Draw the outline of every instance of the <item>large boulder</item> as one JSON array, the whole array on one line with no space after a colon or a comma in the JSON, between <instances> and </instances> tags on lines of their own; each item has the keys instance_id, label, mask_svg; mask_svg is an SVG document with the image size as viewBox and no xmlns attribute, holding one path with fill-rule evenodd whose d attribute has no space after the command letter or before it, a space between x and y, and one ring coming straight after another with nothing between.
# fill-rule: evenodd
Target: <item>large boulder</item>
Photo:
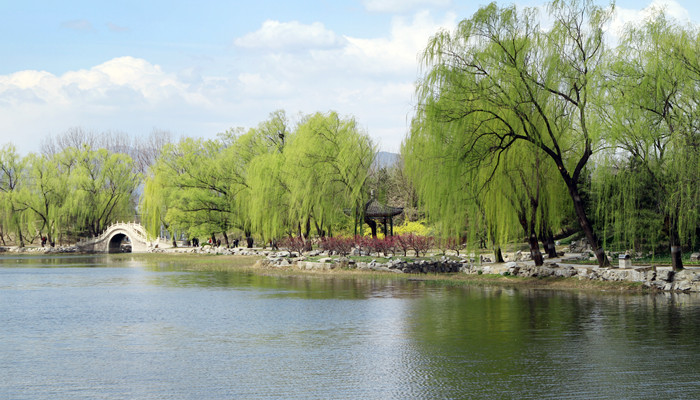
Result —
<instances>
[{"instance_id":1,"label":"large boulder","mask_svg":"<svg viewBox=\"0 0 700 400\"><path fill-rule=\"evenodd\" d=\"M657 270L656 276L656 280L658 281L669 282L673 281L674 275L674 271L673 271L669 269L659 269L661 270Z\"/></svg>"}]
</instances>

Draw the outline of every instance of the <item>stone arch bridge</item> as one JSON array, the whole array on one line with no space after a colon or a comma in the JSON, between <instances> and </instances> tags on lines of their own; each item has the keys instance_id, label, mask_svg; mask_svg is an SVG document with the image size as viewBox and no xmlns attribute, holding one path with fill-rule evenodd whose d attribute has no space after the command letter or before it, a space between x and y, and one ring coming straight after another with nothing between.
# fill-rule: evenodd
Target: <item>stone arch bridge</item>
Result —
<instances>
[{"instance_id":1,"label":"stone arch bridge","mask_svg":"<svg viewBox=\"0 0 700 400\"><path fill-rule=\"evenodd\" d=\"M132 252L139 253L147 252L155 248L171 247L168 242L162 239L149 240L149 238L144 227L140 224L135 222L119 222L111 225L99 236L82 240L77 243L78 250L83 252L106 253Z\"/></svg>"}]
</instances>

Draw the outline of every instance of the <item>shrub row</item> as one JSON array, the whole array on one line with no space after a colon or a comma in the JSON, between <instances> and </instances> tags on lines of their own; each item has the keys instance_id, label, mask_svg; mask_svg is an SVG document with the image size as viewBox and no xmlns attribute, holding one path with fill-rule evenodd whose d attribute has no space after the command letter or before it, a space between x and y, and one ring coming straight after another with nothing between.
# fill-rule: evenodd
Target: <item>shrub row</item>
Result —
<instances>
[{"instance_id":1,"label":"shrub row","mask_svg":"<svg viewBox=\"0 0 700 400\"><path fill-rule=\"evenodd\" d=\"M425 255L437 242L433 237L408 234L407 235L389 236L382 238L376 238L364 236L348 237L327 237L320 239L319 246L321 249L330 253L347 256L356 248L366 254L378 254L386 256L401 254L406 257L412 251L416 256ZM449 249L458 249L458 246L453 244ZM455 239L448 243L459 243L459 240ZM299 251L294 248L289 251Z\"/></svg>"}]
</instances>

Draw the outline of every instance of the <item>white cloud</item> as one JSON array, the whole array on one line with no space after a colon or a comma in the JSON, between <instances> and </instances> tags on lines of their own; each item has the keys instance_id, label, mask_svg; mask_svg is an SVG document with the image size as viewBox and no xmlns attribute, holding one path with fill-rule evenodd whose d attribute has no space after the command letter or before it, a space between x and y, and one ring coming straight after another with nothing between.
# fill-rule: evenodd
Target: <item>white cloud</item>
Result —
<instances>
[{"instance_id":1,"label":"white cloud","mask_svg":"<svg viewBox=\"0 0 700 400\"><path fill-rule=\"evenodd\" d=\"M397 151L406 131L412 110L413 85L418 71L417 57L431 35L441 27L451 29L457 23L454 14L438 20L424 11L412 17L397 17L392 20L390 33L386 37L372 38L342 37L319 24L279 23L263 25L260 30L240 38L235 59L221 76L207 75L207 70L194 67L173 71L139 58L118 57L87 69L76 70L57 75L42 71L29 70L0 76L0 143L14 142L22 152L36 151L42 138L77 126L96 131L121 131L136 135L145 134L156 128L172 131L174 135L213 137L217 133L236 126L255 126L276 109L284 109L290 114L335 110L344 115L352 115L385 150ZM308 51L278 51L289 47L302 48Z\"/></svg>"},{"instance_id":2,"label":"white cloud","mask_svg":"<svg viewBox=\"0 0 700 400\"><path fill-rule=\"evenodd\" d=\"M252 96L256 98L268 98L272 99L289 96L293 94L293 91L288 82L282 81L268 74L264 76L258 73L241 73L238 77L242 87L243 92L248 96Z\"/></svg>"},{"instance_id":3,"label":"white cloud","mask_svg":"<svg viewBox=\"0 0 700 400\"><path fill-rule=\"evenodd\" d=\"M116 58L87 70L70 71L61 76L56 76L44 71L23 71L0 77L0 97L3 101L12 103L22 100L15 95L21 92L32 93L37 102L64 104L73 103L77 100L105 103L115 103L111 97L120 92L130 91L133 97L138 97L141 102L154 103L173 96L178 96L189 103L207 102L203 97L189 91L187 85L179 81L176 76L164 73L159 66L151 64L144 60L131 57Z\"/></svg>"},{"instance_id":4,"label":"white cloud","mask_svg":"<svg viewBox=\"0 0 700 400\"><path fill-rule=\"evenodd\" d=\"M425 8L446 7L450 5L452 1L450 0L363 0L363 4L367 10L372 12L393 13L402 13L413 10Z\"/></svg>"},{"instance_id":5,"label":"white cloud","mask_svg":"<svg viewBox=\"0 0 700 400\"><path fill-rule=\"evenodd\" d=\"M193 110L197 110L200 117L206 119L210 109L217 109L216 103L217 92L203 85L190 85L180 80L176 74L166 73L158 66L133 57L119 57L86 70L70 71L60 76L43 71L26 70L0 77L0 120L4 121L0 131L0 143L14 142L21 151L36 151L41 140L48 135L61 133L72 126L83 126L89 129L147 132L156 127L185 127L202 126L201 121L187 120Z\"/></svg>"},{"instance_id":6,"label":"white cloud","mask_svg":"<svg viewBox=\"0 0 700 400\"><path fill-rule=\"evenodd\" d=\"M284 108L290 113L323 111L333 109L342 114L353 115L381 145L384 150L397 151L407 129L412 109L414 85L418 72L418 56L427 44L428 39L440 29L453 29L458 21L456 15L448 14L438 20L427 12L420 12L411 17L393 17L390 32L386 37L368 38L346 37L343 47L317 48L307 52L283 53L272 50L267 53L242 54L251 57L242 67L245 72L239 76L247 94L254 94L259 100L268 93L277 107L267 109Z\"/></svg>"},{"instance_id":7,"label":"white cloud","mask_svg":"<svg viewBox=\"0 0 700 400\"><path fill-rule=\"evenodd\" d=\"M417 71L417 62L419 54L426 46L429 38L441 29L452 29L457 24L455 14L449 14L441 21L435 21L429 12L420 12L414 16L412 20L399 17L393 18L390 38L363 39L357 38L348 38L350 45L345 49L347 60L358 64L359 69L362 65L369 67L378 72L408 74L414 78Z\"/></svg>"},{"instance_id":8,"label":"white cloud","mask_svg":"<svg viewBox=\"0 0 700 400\"><path fill-rule=\"evenodd\" d=\"M296 21L286 22L282 22L271 20L267 20L262 25L260 29L235 40L234 44L240 47L267 50L294 50L314 48L331 48L341 46L344 42L343 38L328 30L321 22L315 22L309 25L303 24Z\"/></svg>"},{"instance_id":9,"label":"white cloud","mask_svg":"<svg viewBox=\"0 0 700 400\"><path fill-rule=\"evenodd\" d=\"M675 0L654 0L645 8L640 10L626 9L621 7L617 7L614 17L610 24L609 32L617 39L621 36L626 26L632 24L639 24L651 17L658 11L663 10L667 16L677 20L682 23L690 23L689 12Z\"/></svg>"}]
</instances>

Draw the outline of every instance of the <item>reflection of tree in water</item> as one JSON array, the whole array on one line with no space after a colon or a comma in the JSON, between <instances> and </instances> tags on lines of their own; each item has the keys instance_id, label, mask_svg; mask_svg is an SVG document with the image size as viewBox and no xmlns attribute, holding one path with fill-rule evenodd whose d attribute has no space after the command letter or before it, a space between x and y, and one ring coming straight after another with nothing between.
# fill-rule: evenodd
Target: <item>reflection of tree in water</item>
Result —
<instances>
[{"instance_id":1,"label":"reflection of tree in water","mask_svg":"<svg viewBox=\"0 0 700 400\"><path fill-rule=\"evenodd\" d=\"M681 391L692 387L700 370L691 360L700 352L700 345L696 339L700 333L700 295L614 295L536 290L477 288L452 288L440 293L430 293L422 300L411 303L416 320L409 331L413 346L423 354L422 374L444 389L439 397L477 397L498 394L506 397L529 398L555 398L563 393L580 393L582 397L609 396L644 396L649 387L676 380Z\"/></svg>"}]
</instances>

